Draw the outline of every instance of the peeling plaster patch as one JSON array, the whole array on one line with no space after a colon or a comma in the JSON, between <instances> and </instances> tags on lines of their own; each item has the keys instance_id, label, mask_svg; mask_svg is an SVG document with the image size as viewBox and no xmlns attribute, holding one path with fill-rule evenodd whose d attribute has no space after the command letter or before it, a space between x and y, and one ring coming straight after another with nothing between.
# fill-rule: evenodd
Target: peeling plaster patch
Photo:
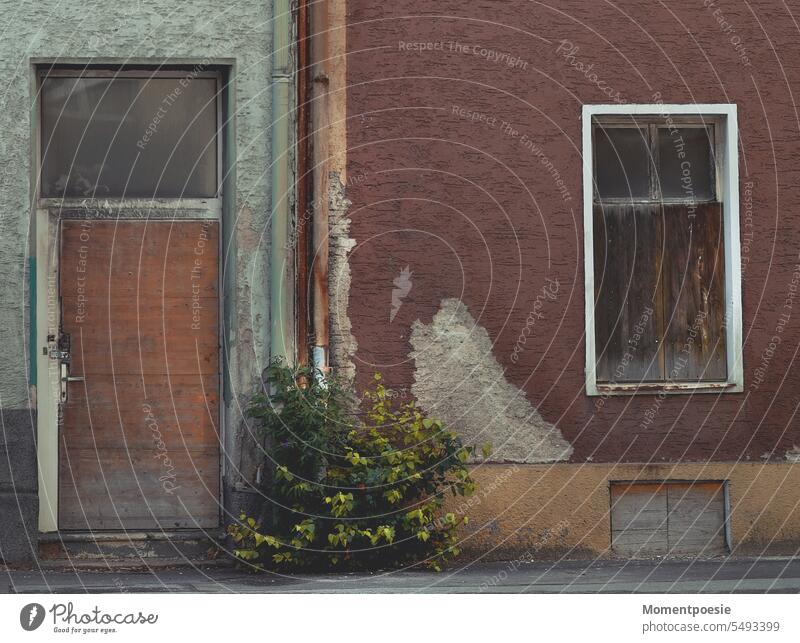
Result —
<instances>
[{"instance_id":1,"label":"peeling plaster patch","mask_svg":"<svg viewBox=\"0 0 800 643\"><path fill-rule=\"evenodd\" d=\"M346 215L351 203L346 197L344 185L341 181L338 173L332 171L329 176L329 270L330 342L330 360L338 375L348 382L354 381L356 369L353 359L357 349L357 342L352 332L352 325L347 313L348 309L351 284L351 273L348 256L357 242L349 236L350 220Z\"/></svg>"},{"instance_id":2,"label":"peeling plaster patch","mask_svg":"<svg viewBox=\"0 0 800 643\"><path fill-rule=\"evenodd\" d=\"M466 443L477 444L491 442L494 450L489 460L534 463L554 462L568 459L574 450L555 426L545 421L520 390L513 386L505 377L503 369L492 353L492 343L486 330L477 324L463 303L457 299L444 299L430 325L423 324L418 320L412 325L411 354L416 364L412 391L420 406L459 432Z\"/></svg>"}]
</instances>

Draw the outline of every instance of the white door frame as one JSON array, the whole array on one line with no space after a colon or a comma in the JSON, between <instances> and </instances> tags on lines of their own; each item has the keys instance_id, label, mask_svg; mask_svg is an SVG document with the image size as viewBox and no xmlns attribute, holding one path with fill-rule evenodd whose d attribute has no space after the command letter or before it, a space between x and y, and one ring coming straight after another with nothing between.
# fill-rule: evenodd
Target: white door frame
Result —
<instances>
[{"instance_id":1,"label":"white door frame","mask_svg":"<svg viewBox=\"0 0 800 643\"><path fill-rule=\"evenodd\" d=\"M49 351L56 348L56 341L48 342L48 336L57 339L60 321L58 266L60 241L58 217L51 214L49 208L36 209L35 233L36 243L36 326L37 394L36 398L37 412L37 449L39 496L39 532L52 532L58 530L58 476L59 428L58 417L60 394L59 360L49 358Z\"/></svg>"}]
</instances>

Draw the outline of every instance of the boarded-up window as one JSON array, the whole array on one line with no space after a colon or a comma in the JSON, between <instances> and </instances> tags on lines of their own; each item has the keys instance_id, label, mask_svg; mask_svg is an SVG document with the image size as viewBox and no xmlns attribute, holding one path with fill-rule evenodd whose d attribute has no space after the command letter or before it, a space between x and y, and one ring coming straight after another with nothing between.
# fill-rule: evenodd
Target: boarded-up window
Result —
<instances>
[{"instance_id":1,"label":"boarded-up window","mask_svg":"<svg viewBox=\"0 0 800 643\"><path fill-rule=\"evenodd\" d=\"M725 527L726 517L724 484L720 482L670 482L658 483L648 482L628 483L611 484L611 515L612 549L618 555L628 557L641 557L657 555L722 554L727 552Z\"/></svg>"},{"instance_id":2,"label":"boarded-up window","mask_svg":"<svg viewBox=\"0 0 800 643\"><path fill-rule=\"evenodd\" d=\"M630 119L593 122L594 177L593 234L594 252L596 377L598 383L718 382L727 380L725 319L724 212L717 185L716 122L699 119L666 122L664 118Z\"/></svg>"}]
</instances>

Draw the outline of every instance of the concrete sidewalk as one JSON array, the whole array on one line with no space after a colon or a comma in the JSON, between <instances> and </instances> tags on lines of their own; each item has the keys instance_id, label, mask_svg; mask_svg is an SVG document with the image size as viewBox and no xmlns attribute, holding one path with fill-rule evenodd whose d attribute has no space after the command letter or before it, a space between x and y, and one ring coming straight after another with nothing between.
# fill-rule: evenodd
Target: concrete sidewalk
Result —
<instances>
[{"instance_id":1,"label":"concrete sidewalk","mask_svg":"<svg viewBox=\"0 0 800 643\"><path fill-rule=\"evenodd\" d=\"M169 568L133 571L117 570L98 571L6 570L0 578L0 591L11 593L121 593L183 592L206 593L536 593L800 593L800 558L767 558L753 559L729 558L712 560L626 561L566 561L555 563L481 563L437 573L424 571L396 571L376 573L283 576L271 573L255 574L226 566Z\"/></svg>"}]
</instances>

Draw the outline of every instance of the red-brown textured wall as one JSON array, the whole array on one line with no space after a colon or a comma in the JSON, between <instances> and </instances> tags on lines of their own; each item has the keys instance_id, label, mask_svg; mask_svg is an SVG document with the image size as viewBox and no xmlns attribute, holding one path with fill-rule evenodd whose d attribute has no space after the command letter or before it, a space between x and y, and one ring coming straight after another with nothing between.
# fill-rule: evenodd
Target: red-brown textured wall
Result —
<instances>
[{"instance_id":1,"label":"red-brown textured wall","mask_svg":"<svg viewBox=\"0 0 800 643\"><path fill-rule=\"evenodd\" d=\"M494 341L494 353L509 379L574 446L573 461L783 460L785 452L800 441L795 415L800 391L800 367L795 363L800 337L800 300L759 385L754 374L776 330L800 251L800 118L793 89L800 86L800 8L772 0L736 1L604 2L600 0L436 2L349 0L347 37L348 195L352 202L350 235L358 242L350 256L352 280L348 312L359 347L355 357L360 385L378 369L395 388L411 387L415 363L409 358L411 322L429 323L443 298L460 298ZM665 103L737 103L739 111L744 275L745 394L669 395L648 427L641 423L656 399L652 394L610 398L597 411L597 399L585 396L581 119L581 104L614 102L570 62L593 66L590 72L629 103L651 103L658 92ZM559 280L558 297L546 303L516 364L509 357L546 278ZM411 289L393 322L389 323L393 281L407 265L413 272ZM508 54L521 60L517 68L473 54L449 50L452 42ZM523 135L532 140L563 178L568 201L541 160L521 143ZM493 123L475 122L453 113L454 106L487 114ZM752 227L746 228L745 184L752 182ZM403 43L443 43L442 50L408 51ZM563 39L578 47L574 61L557 51ZM519 133L516 137L502 130L503 120Z\"/></svg>"}]
</instances>

